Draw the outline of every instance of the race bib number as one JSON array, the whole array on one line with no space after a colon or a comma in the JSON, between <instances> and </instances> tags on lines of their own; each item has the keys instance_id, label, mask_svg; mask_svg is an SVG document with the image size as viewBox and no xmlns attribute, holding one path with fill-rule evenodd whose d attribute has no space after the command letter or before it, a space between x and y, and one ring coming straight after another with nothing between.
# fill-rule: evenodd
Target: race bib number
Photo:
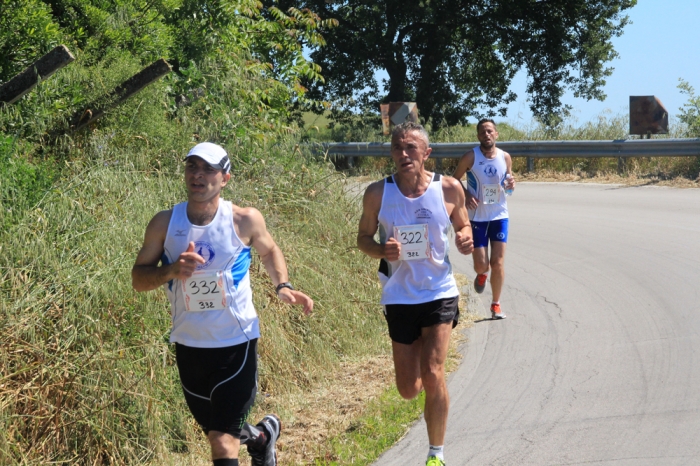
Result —
<instances>
[{"instance_id":1,"label":"race bib number","mask_svg":"<svg viewBox=\"0 0 700 466\"><path fill-rule=\"evenodd\" d=\"M494 204L499 202L500 196L500 184L487 184L483 186L482 195L482 200L483 204L488 204L486 205Z\"/></svg>"},{"instance_id":2,"label":"race bib number","mask_svg":"<svg viewBox=\"0 0 700 466\"><path fill-rule=\"evenodd\" d=\"M226 309L226 295L224 287L224 271L210 271L208 272L197 272L187 279L182 281L186 307L187 311L195 312L212 311L217 311Z\"/></svg>"},{"instance_id":3,"label":"race bib number","mask_svg":"<svg viewBox=\"0 0 700 466\"><path fill-rule=\"evenodd\" d=\"M430 258L430 245L427 224L416 224L418 225L398 226L394 226L394 236L401 244L401 251L399 260L417 260Z\"/></svg>"}]
</instances>

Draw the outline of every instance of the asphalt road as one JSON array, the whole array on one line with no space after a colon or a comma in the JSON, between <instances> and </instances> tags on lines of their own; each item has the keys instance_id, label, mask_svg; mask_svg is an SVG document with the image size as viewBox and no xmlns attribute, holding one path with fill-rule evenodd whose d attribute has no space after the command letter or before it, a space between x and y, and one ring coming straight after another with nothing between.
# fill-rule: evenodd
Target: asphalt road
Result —
<instances>
[{"instance_id":1,"label":"asphalt road","mask_svg":"<svg viewBox=\"0 0 700 466\"><path fill-rule=\"evenodd\" d=\"M561 183L520 183L509 201L511 220L502 307L508 318L502 321L483 320L470 329L461 367L449 377L451 404L445 450L447 465L700 465L700 190ZM428 447L425 424L421 419L404 439L380 458L376 465L424 465ZM471 257L452 259L457 271L472 276ZM489 317L490 287L483 294L483 315Z\"/></svg>"}]
</instances>

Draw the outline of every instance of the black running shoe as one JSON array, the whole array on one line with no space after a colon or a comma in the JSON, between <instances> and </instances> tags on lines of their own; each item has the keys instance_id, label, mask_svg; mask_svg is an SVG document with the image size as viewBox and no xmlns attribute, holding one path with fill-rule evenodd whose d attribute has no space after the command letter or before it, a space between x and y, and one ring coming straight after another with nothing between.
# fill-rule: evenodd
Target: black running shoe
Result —
<instances>
[{"instance_id":1,"label":"black running shoe","mask_svg":"<svg viewBox=\"0 0 700 466\"><path fill-rule=\"evenodd\" d=\"M475 279L474 282L474 286L475 290L477 293L481 293L484 291L488 275L485 273L483 274L478 274Z\"/></svg>"},{"instance_id":2,"label":"black running shoe","mask_svg":"<svg viewBox=\"0 0 700 466\"><path fill-rule=\"evenodd\" d=\"M266 433L267 441L262 449L258 450L247 446L248 452L251 457L253 466L277 466L276 443L281 431L281 422L278 416L274 414L268 414L255 426Z\"/></svg>"}]
</instances>

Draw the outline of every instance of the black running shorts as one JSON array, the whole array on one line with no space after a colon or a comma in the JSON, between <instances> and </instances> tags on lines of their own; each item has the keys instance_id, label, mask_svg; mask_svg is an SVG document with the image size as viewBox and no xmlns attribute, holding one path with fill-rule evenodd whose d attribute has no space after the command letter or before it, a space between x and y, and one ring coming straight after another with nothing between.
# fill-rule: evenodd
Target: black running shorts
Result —
<instances>
[{"instance_id":1,"label":"black running shorts","mask_svg":"<svg viewBox=\"0 0 700 466\"><path fill-rule=\"evenodd\" d=\"M227 433L240 439L240 431L254 402L257 390L257 338L245 343L234 346L219 348L197 348L176 344L176 359L185 398L191 412L206 434L211 430Z\"/></svg>"},{"instance_id":2,"label":"black running shorts","mask_svg":"<svg viewBox=\"0 0 700 466\"><path fill-rule=\"evenodd\" d=\"M457 324L459 317L459 310L458 306L459 296L452 298L447 298L419 304L393 304L384 306L384 312L387 322L391 339L396 342L406 344L411 344L421 336L421 329L439 324L452 322L453 329Z\"/></svg>"}]
</instances>

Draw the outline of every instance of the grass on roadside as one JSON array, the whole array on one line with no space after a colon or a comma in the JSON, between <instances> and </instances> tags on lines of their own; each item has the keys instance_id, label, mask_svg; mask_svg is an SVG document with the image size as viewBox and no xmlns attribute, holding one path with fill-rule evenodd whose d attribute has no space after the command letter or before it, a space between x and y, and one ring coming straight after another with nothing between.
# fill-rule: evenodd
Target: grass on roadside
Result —
<instances>
[{"instance_id":1,"label":"grass on roadside","mask_svg":"<svg viewBox=\"0 0 700 466\"><path fill-rule=\"evenodd\" d=\"M0 343L0 417L5 433L0 440L0 463L30 465L51 462L77 464L170 464L165 458L198 449L205 441L191 419L181 395L172 349L168 343L169 307L162 291L138 294L131 289L130 270L148 221L156 212L184 199L181 162L163 162L159 168L141 168L129 163L130 157L106 159L91 151L92 157L72 166L64 178L2 235L0 266L0 324L4 330ZM224 197L242 205L254 205L264 213L270 230L287 256L292 281L315 298L316 310L309 319L276 299L273 288L258 259L250 267L256 307L261 317L259 402L251 418L278 407L296 393L305 393L331 376L346 361L373 357L384 352L382 316L376 309L378 285L373 278L373 267L354 247L358 207L343 195L344 177L323 164L308 162L289 145L280 144L278 162L271 158L251 165L241 164Z\"/></svg>"}]
</instances>

